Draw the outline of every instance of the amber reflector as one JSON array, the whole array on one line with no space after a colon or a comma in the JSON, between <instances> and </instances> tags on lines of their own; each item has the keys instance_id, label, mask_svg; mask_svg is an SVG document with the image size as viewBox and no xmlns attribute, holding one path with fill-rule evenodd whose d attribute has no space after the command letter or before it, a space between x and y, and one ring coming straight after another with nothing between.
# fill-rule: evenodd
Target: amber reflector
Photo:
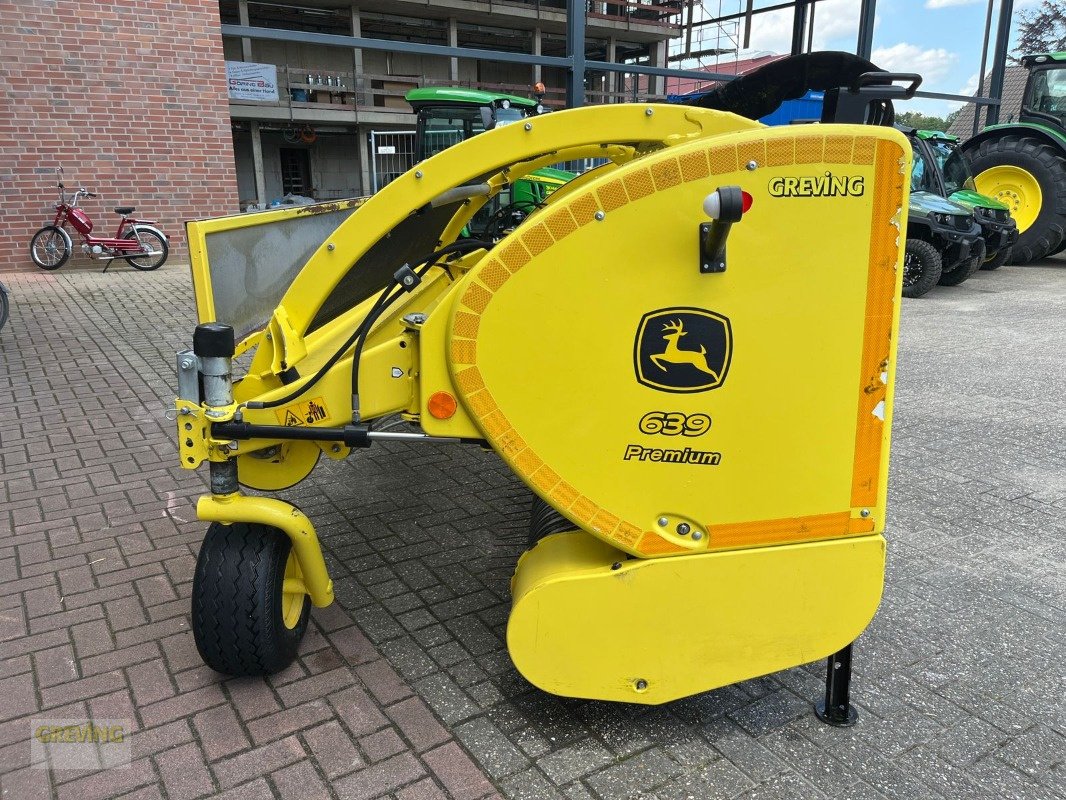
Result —
<instances>
[{"instance_id":1,"label":"amber reflector","mask_svg":"<svg viewBox=\"0 0 1066 800\"><path fill-rule=\"evenodd\" d=\"M457 403L456 399L451 393L440 391L431 395L428 402L428 412L435 418L443 420L451 418L455 413L457 409Z\"/></svg>"}]
</instances>

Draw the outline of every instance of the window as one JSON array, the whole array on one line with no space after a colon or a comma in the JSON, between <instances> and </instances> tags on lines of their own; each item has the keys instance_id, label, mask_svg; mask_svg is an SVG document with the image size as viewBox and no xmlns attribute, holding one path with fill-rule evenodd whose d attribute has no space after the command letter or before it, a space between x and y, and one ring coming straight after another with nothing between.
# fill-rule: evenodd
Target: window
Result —
<instances>
[{"instance_id":1,"label":"window","mask_svg":"<svg viewBox=\"0 0 1066 800\"><path fill-rule=\"evenodd\" d=\"M911 181L911 191L924 191L935 192L936 190L932 168L927 162L924 154L919 147L914 147L913 162Z\"/></svg>"},{"instance_id":2,"label":"window","mask_svg":"<svg viewBox=\"0 0 1066 800\"><path fill-rule=\"evenodd\" d=\"M311 175L309 151L305 149L293 148L280 148L280 154L282 185L282 193L313 197L313 189L311 181Z\"/></svg>"},{"instance_id":3,"label":"window","mask_svg":"<svg viewBox=\"0 0 1066 800\"><path fill-rule=\"evenodd\" d=\"M1032 111L1057 118L1061 122L1066 121L1066 69L1061 67L1056 68L1034 71L1031 78L1031 84L1028 105Z\"/></svg>"},{"instance_id":4,"label":"window","mask_svg":"<svg viewBox=\"0 0 1066 800\"><path fill-rule=\"evenodd\" d=\"M934 156L942 172L945 188L949 195L963 189L973 189L974 187L968 164L957 149L952 145L939 141L931 141L930 146Z\"/></svg>"},{"instance_id":5,"label":"window","mask_svg":"<svg viewBox=\"0 0 1066 800\"><path fill-rule=\"evenodd\" d=\"M421 158L425 159L475 135L484 132L491 121L491 108L480 106L455 106L425 108L419 113L422 138L421 145Z\"/></svg>"}]
</instances>

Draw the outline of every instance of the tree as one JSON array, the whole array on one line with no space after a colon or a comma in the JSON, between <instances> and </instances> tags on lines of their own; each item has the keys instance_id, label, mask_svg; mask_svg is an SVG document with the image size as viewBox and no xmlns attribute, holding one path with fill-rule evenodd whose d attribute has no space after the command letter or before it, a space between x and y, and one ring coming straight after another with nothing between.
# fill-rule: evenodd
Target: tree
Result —
<instances>
[{"instance_id":1,"label":"tree","mask_svg":"<svg viewBox=\"0 0 1066 800\"><path fill-rule=\"evenodd\" d=\"M927 115L914 111L907 111L896 114L896 121L900 124L922 130L930 130L947 131L948 121L940 117Z\"/></svg>"},{"instance_id":2,"label":"tree","mask_svg":"<svg viewBox=\"0 0 1066 800\"><path fill-rule=\"evenodd\" d=\"M1014 52L1013 61L1018 62L1019 57L1027 54L1055 52L1066 50L1066 6L1061 1L1043 0L1039 6L1031 10L1018 12L1018 42Z\"/></svg>"}]
</instances>

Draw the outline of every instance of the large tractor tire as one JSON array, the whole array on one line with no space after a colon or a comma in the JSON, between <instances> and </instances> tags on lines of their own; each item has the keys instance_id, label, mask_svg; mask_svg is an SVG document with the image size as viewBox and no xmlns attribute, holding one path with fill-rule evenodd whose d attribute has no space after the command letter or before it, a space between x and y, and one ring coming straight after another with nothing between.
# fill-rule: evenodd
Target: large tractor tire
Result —
<instances>
[{"instance_id":1,"label":"large tractor tire","mask_svg":"<svg viewBox=\"0 0 1066 800\"><path fill-rule=\"evenodd\" d=\"M1060 249L1066 236L1066 155L1058 148L1036 137L1013 133L986 139L966 152L975 176L976 190L1006 203L1018 225L1019 237L1013 248L1012 263L1021 264L1042 258Z\"/></svg>"},{"instance_id":2,"label":"large tractor tire","mask_svg":"<svg viewBox=\"0 0 1066 800\"><path fill-rule=\"evenodd\" d=\"M192 625L196 646L205 663L217 672L237 676L261 676L281 671L293 661L308 623L310 600L301 590L289 591L289 587L302 587L302 577L288 538L282 531L266 525L243 523L228 525L212 523L200 549L194 574L192 594Z\"/></svg>"}]
</instances>

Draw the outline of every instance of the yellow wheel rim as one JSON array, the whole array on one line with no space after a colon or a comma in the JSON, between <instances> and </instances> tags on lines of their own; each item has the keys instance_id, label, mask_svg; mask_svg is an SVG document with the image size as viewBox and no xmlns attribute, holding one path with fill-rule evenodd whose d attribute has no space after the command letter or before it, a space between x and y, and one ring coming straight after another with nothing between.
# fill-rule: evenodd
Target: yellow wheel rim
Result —
<instances>
[{"instance_id":1,"label":"yellow wheel rim","mask_svg":"<svg viewBox=\"0 0 1066 800\"><path fill-rule=\"evenodd\" d=\"M1024 232L1036 221L1042 206L1042 194L1039 182L1030 172L1017 166L1001 165L986 170L976 176L975 182L978 192L992 197L1007 205L1017 224L1019 232Z\"/></svg>"},{"instance_id":2,"label":"yellow wheel rim","mask_svg":"<svg viewBox=\"0 0 1066 800\"><path fill-rule=\"evenodd\" d=\"M301 618L306 592L301 569L294 553L290 550L285 569L281 611L284 624L289 629L295 628Z\"/></svg>"}]
</instances>

